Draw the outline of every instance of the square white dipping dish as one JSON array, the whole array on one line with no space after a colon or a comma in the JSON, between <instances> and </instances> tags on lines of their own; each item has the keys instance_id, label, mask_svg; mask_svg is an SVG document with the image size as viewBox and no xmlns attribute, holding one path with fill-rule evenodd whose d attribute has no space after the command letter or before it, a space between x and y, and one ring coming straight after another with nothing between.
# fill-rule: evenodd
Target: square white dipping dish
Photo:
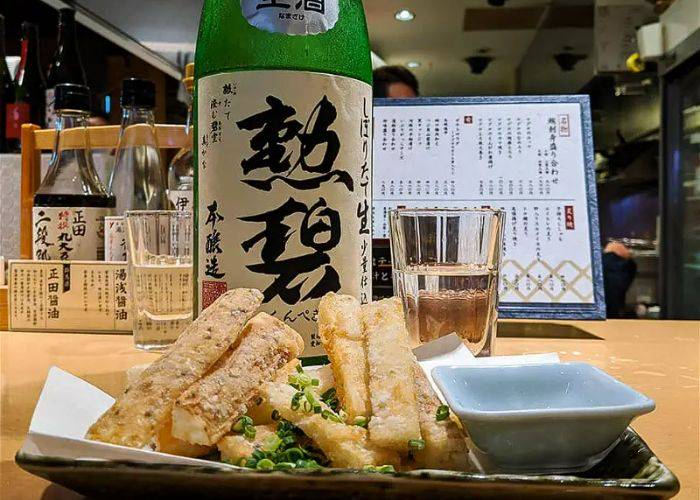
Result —
<instances>
[{"instance_id":1,"label":"square white dipping dish","mask_svg":"<svg viewBox=\"0 0 700 500\"><path fill-rule=\"evenodd\" d=\"M635 417L653 411L655 402L597 368L585 363L556 363L538 365L504 366L437 367L432 370L432 375L452 410L460 419L473 442L493 465L504 471L539 473L584 471L599 462L616 445L621 434Z\"/></svg>"}]
</instances>

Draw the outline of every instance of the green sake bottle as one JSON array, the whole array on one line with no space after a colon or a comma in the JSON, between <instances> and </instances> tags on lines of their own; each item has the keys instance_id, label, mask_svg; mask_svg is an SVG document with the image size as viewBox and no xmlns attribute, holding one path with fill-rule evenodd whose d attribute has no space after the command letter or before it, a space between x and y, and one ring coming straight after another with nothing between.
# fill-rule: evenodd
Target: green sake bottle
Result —
<instances>
[{"instance_id":1,"label":"green sake bottle","mask_svg":"<svg viewBox=\"0 0 700 500\"><path fill-rule=\"evenodd\" d=\"M264 310L287 323L305 337L305 357L322 355L316 324L319 299L328 292L351 294L363 302L371 300L371 249L372 69L365 17L361 0L204 0L195 59L195 135L196 145L195 202L195 238L198 311L208 306L222 293L236 287L260 288L264 295Z\"/></svg>"}]
</instances>

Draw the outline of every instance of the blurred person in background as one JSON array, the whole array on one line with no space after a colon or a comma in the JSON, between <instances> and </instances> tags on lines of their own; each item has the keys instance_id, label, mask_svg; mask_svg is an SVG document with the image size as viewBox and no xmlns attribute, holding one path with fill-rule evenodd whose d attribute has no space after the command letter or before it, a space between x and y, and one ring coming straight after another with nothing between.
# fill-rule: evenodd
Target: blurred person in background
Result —
<instances>
[{"instance_id":1,"label":"blurred person in background","mask_svg":"<svg viewBox=\"0 0 700 500\"><path fill-rule=\"evenodd\" d=\"M402 66L384 66L373 71L373 90L375 98L414 98L419 96L419 85L417 79L411 71Z\"/></svg>"},{"instance_id":2,"label":"blurred person in background","mask_svg":"<svg viewBox=\"0 0 700 500\"><path fill-rule=\"evenodd\" d=\"M610 242L605 247L602 259L606 307L608 318L618 318L633 317L633 315L626 314L626 294L636 276L637 266L635 262L632 258L632 253L625 245L619 242Z\"/></svg>"}]
</instances>

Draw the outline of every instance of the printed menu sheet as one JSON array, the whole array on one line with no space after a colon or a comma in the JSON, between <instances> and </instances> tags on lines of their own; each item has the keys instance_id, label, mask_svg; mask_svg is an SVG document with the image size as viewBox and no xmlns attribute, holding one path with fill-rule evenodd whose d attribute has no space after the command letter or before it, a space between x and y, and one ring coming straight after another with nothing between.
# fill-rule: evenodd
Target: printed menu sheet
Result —
<instances>
[{"instance_id":1,"label":"printed menu sheet","mask_svg":"<svg viewBox=\"0 0 700 500\"><path fill-rule=\"evenodd\" d=\"M132 323L126 263L111 263L87 261L46 261L10 260L9 265L9 316L10 330L32 331L132 332Z\"/></svg>"},{"instance_id":2,"label":"printed menu sheet","mask_svg":"<svg viewBox=\"0 0 700 500\"><path fill-rule=\"evenodd\" d=\"M389 238L388 211L397 207L420 208L452 208L483 207L500 208L507 212L500 286L500 301L510 303L553 303L594 304L594 293L585 160L582 134L581 103L523 103L375 106L373 238Z\"/></svg>"}]
</instances>

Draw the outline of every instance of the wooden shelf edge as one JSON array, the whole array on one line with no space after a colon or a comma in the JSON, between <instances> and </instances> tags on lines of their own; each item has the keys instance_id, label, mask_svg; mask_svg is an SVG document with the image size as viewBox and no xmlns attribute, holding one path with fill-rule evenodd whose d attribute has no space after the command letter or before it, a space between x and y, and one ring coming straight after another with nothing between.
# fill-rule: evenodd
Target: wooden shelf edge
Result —
<instances>
[{"instance_id":1,"label":"wooden shelf edge","mask_svg":"<svg viewBox=\"0 0 700 500\"><path fill-rule=\"evenodd\" d=\"M188 136L185 132L185 125L160 124L156 124L156 133L159 149L179 149L185 147L189 140ZM116 125L88 127L91 148L98 149L103 149L116 148L118 143L119 138L120 126ZM35 139L35 149L40 150L52 150L55 146L55 138L56 134L55 130L47 129L42 129L34 131Z\"/></svg>"}]
</instances>

